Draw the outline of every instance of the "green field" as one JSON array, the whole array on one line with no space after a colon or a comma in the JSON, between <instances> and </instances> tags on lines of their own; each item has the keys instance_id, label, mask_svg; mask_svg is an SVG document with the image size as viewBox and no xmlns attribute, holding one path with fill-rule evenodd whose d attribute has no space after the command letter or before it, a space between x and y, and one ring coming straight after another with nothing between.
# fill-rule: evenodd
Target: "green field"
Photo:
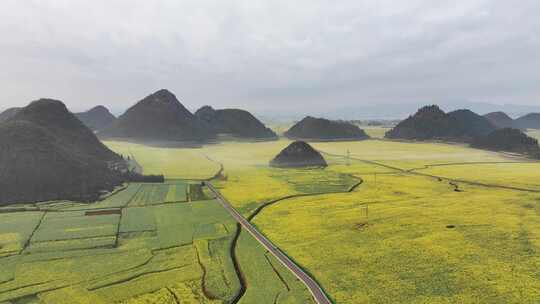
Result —
<instances>
[{"instance_id":1,"label":"green field","mask_svg":"<svg viewBox=\"0 0 540 304\"><path fill-rule=\"evenodd\" d=\"M0 216L0 304L37 303L179 303L233 303L240 293L243 303L258 292L257 286L265 286L268 297L257 299L261 303L295 303L297 298L311 300L307 290L250 236L242 233L237 242L237 224L214 198L212 193L195 180L215 175L216 164L203 157L197 160L209 165L208 175L198 169L194 175L188 172L178 175L184 166L177 159L185 154L191 157L203 152L190 149L178 149L166 152L150 147L147 153L141 148L149 159L170 155L162 161L171 163L164 172L169 180L163 184L127 184L101 201L90 204L65 201L23 205L3 207ZM233 250L238 258L238 267L234 265ZM146 168L144 155L138 162Z\"/></svg>"},{"instance_id":2,"label":"green field","mask_svg":"<svg viewBox=\"0 0 540 304\"><path fill-rule=\"evenodd\" d=\"M213 182L226 197L267 236L313 276L336 303L537 303L540 296L540 199L539 164L519 157L442 143L412 143L375 140L356 142L314 143L330 165L325 169L272 169L266 164L290 141L280 140L260 143L236 142L210 145L197 149L148 147L120 142L107 142L112 148L135 157L146 173L164 173L169 180L164 184L130 184L100 202L85 204L73 202L51 202L24 206L24 211L9 212L10 205L0 213L0 303L177 303L232 303L240 295L238 303L308 303L312 301L305 287L244 230L237 236L237 224L214 199L212 194L196 180L211 178L224 166L222 174Z\"/></svg>"},{"instance_id":3,"label":"green field","mask_svg":"<svg viewBox=\"0 0 540 304\"><path fill-rule=\"evenodd\" d=\"M101 202L89 205L77 204L65 204L63 209L52 203L48 204L56 207L39 212L31 211L0 214L0 240L2 257L0 261L0 303L113 303L123 301L127 303L145 303L146 299L165 297L176 298L186 301L229 303L240 291L240 284L229 254L232 241L236 232L236 223L215 200L188 199L187 189L192 186L184 181L164 184L134 184ZM171 188L174 193L170 201L166 199Z\"/></svg>"},{"instance_id":4,"label":"green field","mask_svg":"<svg viewBox=\"0 0 540 304\"><path fill-rule=\"evenodd\" d=\"M360 128L364 130L371 138L384 138L386 132L390 130L391 129L387 127L369 126L360 126Z\"/></svg>"}]
</instances>

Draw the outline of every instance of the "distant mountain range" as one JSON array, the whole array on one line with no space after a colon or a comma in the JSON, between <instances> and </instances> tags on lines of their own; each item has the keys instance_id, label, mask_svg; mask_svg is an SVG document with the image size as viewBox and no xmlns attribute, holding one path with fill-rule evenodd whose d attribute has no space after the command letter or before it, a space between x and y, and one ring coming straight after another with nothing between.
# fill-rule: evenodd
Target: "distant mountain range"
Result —
<instances>
[{"instance_id":1,"label":"distant mountain range","mask_svg":"<svg viewBox=\"0 0 540 304\"><path fill-rule=\"evenodd\" d=\"M499 128L518 128L514 120L504 112L499 111L497 112L491 112L483 116L488 119L492 124Z\"/></svg>"},{"instance_id":2,"label":"distant mountain range","mask_svg":"<svg viewBox=\"0 0 540 304\"><path fill-rule=\"evenodd\" d=\"M389 139L408 140L437 140L470 143L472 147L490 150L511 152L524 154L534 158L540 158L540 148L537 140L530 137L517 128L511 128L515 125L520 125L517 120L513 120L502 112L495 112L481 116L469 110L458 110L446 113L436 105L422 107L414 114L403 120L386 133L385 137ZM535 115L525 115L525 122L538 122Z\"/></svg>"},{"instance_id":3,"label":"distant mountain range","mask_svg":"<svg viewBox=\"0 0 540 304\"><path fill-rule=\"evenodd\" d=\"M75 113L76 117L82 122L89 128L94 131L99 131L104 129L110 126L117 118L112 114L110 112L105 106L99 105L85 112Z\"/></svg>"},{"instance_id":4,"label":"distant mountain range","mask_svg":"<svg viewBox=\"0 0 540 304\"><path fill-rule=\"evenodd\" d=\"M306 108L305 112L279 111L270 109L263 111L255 112L264 122L272 122L297 121L308 115L330 119L357 120L376 120L374 119L387 120L404 119L426 104L438 104L440 108L446 112L462 109L468 109L478 114L483 115L488 113L501 111L506 113L513 118L516 118L531 113L540 113L540 106L514 105L508 104L502 105L480 102L456 101L440 101L435 100L427 102L393 103L375 103L368 105L364 105L360 104L356 105L340 106L338 102L332 103L332 107L325 110L310 110L309 104Z\"/></svg>"},{"instance_id":5,"label":"distant mountain range","mask_svg":"<svg viewBox=\"0 0 540 304\"><path fill-rule=\"evenodd\" d=\"M386 133L386 138L397 139L422 140L439 139L461 141L467 142L476 137L485 136L497 129L488 119L469 110L458 110L446 113L436 105L422 107L413 115L402 121L391 130Z\"/></svg>"},{"instance_id":6,"label":"distant mountain range","mask_svg":"<svg viewBox=\"0 0 540 304\"><path fill-rule=\"evenodd\" d=\"M515 120L515 124L520 128L525 129L529 128L532 129L540 129L540 113L529 113L529 114L522 116Z\"/></svg>"}]
</instances>

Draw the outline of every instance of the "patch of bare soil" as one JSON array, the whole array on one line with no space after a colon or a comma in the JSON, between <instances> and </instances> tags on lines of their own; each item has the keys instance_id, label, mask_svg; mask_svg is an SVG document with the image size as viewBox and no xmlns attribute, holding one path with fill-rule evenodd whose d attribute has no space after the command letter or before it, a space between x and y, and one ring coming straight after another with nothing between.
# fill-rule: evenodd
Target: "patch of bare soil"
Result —
<instances>
[{"instance_id":1,"label":"patch of bare soil","mask_svg":"<svg viewBox=\"0 0 540 304\"><path fill-rule=\"evenodd\" d=\"M366 229L369 226L368 223L357 223L354 225L355 229L360 230Z\"/></svg>"}]
</instances>

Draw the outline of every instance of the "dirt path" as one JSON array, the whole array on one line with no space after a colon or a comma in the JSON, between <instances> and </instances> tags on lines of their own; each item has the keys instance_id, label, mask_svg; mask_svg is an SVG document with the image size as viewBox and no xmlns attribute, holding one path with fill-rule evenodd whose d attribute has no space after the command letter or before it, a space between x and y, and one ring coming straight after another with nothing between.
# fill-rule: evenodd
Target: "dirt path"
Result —
<instances>
[{"instance_id":1,"label":"dirt path","mask_svg":"<svg viewBox=\"0 0 540 304\"><path fill-rule=\"evenodd\" d=\"M334 194L338 194L351 193L359 186L365 182L360 177L354 176L356 178L360 180L345 191L335 191L323 192L309 193L295 194L282 197L265 203L256 208L247 218L250 222L265 208L282 201L295 198L306 197L326 195Z\"/></svg>"},{"instance_id":2,"label":"dirt path","mask_svg":"<svg viewBox=\"0 0 540 304\"><path fill-rule=\"evenodd\" d=\"M499 185L491 184L468 180L451 178L440 176L414 171L416 169L410 169L408 170L378 162L374 161L368 160L352 157L348 157L350 159L385 168L397 171L397 172L407 174L426 177L432 178L436 179L440 181L447 181L450 183L460 183L469 185L489 188L493 188L526 192L540 193L540 190L519 187ZM320 153L334 157L338 157L347 158L346 155L334 154L319 150ZM455 165L463 165L463 163L455 163ZM448 166L449 164L443 164Z\"/></svg>"},{"instance_id":3,"label":"dirt path","mask_svg":"<svg viewBox=\"0 0 540 304\"><path fill-rule=\"evenodd\" d=\"M430 164L415 168L405 170L411 172L425 170L436 167L453 166L477 165L503 164L515 164L534 163L538 163L538 161L532 160L528 161L515 161L483 162L464 162L450 163Z\"/></svg>"}]
</instances>

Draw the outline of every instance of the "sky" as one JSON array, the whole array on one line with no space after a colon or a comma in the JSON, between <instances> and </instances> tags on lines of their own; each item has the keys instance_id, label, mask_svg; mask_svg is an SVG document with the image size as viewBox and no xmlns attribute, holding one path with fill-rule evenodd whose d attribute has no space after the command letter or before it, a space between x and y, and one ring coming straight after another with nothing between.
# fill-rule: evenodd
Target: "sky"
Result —
<instances>
[{"instance_id":1,"label":"sky","mask_svg":"<svg viewBox=\"0 0 540 304\"><path fill-rule=\"evenodd\" d=\"M239 107L260 112L295 112L324 111L338 107L397 104L416 102L436 103L468 100L500 104L540 105L540 0L503 1L473 0L434 1L428 0L386 1L260 0L165 0L159 1L141 0L2 0L0 14L0 109L15 106L23 106L41 96L63 100L72 111L81 111L102 103L118 113L160 88L168 88L191 110L209 103L216 108Z\"/></svg>"}]
</instances>

